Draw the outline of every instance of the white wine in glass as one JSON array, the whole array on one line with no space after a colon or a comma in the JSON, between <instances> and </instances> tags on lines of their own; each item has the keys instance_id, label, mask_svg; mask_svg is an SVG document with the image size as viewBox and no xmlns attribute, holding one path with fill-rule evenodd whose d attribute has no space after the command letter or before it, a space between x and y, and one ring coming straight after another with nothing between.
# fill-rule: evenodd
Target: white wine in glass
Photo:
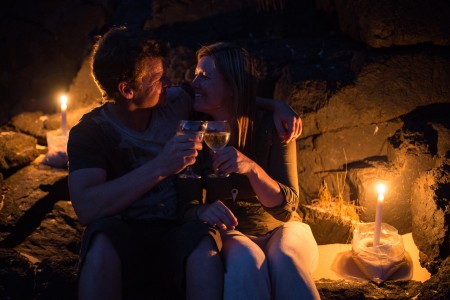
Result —
<instances>
[{"instance_id":1,"label":"white wine in glass","mask_svg":"<svg viewBox=\"0 0 450 300\"><path fill-rule=\"evenodd\" d=\"M230 137L231 131L228 121L208 121L204 137L204 141L213 152L217 151L224 148L228 144ZM208 177L213 178L220 178L230 176L228 174L214 170L214 173L208 175Z\"/></svg>"},{"instance_id":2,"label":"white wine in glass","mask_svg":"<svg viewBox=\"0 0 450 300\"><path fill-rule=\"evenodd\" d=\"M182 135L190 133L199 135L203 140L203 138L207 125L207 121L187 120L180 120L177 129L177 135ZM188 166L185 171L185 172L179 174L178 176L179 178L188 179L199 179L202 177L193 171L191 166Z\"/></svg>"}]
</instances>

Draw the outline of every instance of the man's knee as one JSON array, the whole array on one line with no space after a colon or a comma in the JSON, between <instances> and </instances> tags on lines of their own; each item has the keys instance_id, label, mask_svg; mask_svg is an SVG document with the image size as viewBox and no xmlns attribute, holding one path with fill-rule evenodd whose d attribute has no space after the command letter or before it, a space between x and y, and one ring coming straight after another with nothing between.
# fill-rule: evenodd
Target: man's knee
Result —
<instances>
[{"instance_id":1,"label":"man's knee","mask_svg":"<svg viewBox=\"0 0 450 300\"><path fill-rule=\"evenodd\" d=\"M92 238L84 260L84 265L88 264L91 267L97 267L99 268L120 266L120 260L116 250L111 242L107 236L101 233L96 233Z\"/></svg>"},{"instance_id":2,"label":"man's knee","mask_svg":"<svg viewBox=\"0 0 450 300\"><path fill-rule=\"evenodd\" d=\"M198 244L191 253L188 258L188 261L201 261L205 259L206 258L214 257L214 256L218 255L218 251L217 247L213 238L209 236L206 236L202 238Z\"/></svg>"}]
</instances>

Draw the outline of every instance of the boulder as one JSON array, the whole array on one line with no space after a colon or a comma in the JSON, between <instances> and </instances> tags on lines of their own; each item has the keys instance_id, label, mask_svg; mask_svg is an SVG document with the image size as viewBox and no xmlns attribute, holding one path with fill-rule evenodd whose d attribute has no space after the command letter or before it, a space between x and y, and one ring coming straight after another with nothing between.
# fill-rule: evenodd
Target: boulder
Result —
<instances>
[{"instance_id":1,"label":"boulder","mask_svg":"<svg viewBox=\"0 0 450 300\"><path fill-rule=\"evenodd\" d=\"M21 132L25 134L30 135L36 138L38 143L42 145L46 145L46 133L45 124L49 117L38 111L35 112L24 112L19 114L15 116L11 119L10 124L14 127L16 131Z\"/></svg>"},{"instance_id":2,"label":"boulder","mask_svg":"<svg viewBox=\"0 0 450 300\"><path fill-rule=\"evenodd\" d=\"M2 185L2 199L4 204L0 211L0 299L77 299L77 288L78 256L83 228L79 223L69 200L67 177L67 170L52 168L36 162L21 169L5 179Z\"/></svg>"},{"instance_id":3,"label":"boulder","mask_svg":"<svg viewBox=\"0 0 450 300\"><path fill-rule=\"evenodd\" d=\"M446 299L450 299L450 276L449 278L450 270L450 259L448 256L442 263L434 276L431 277L428 281L424 282L421 291L421 295L418 299L425 300Z\"/></svg>"},{"instance_id":4,"label":"boulder","mask_svg":"<svg viewBox=\"0 0 450 300\"><path fill-rule=\"evenodd\" d=\"M328 11L335 10L336 12L340 29L352 38L375 48L395 46L414 45L428 42L438 45L450 45L450 29L448 16L450 15L450 3L445 0L435 0L431 1L423 0L416 0L412 1L408 0L397 1L381 0L376 2L368 0L360 1L338 0L315 0L317 6Z\"/></svg>"},{"instance_id":5,"label":"boulder","mask_svg":"<svg viewBox=\"0 0 450 300\"><path fill-rule=\"evenodd\" d=\"M9 174L14 171L31 163L34 159L38 157L39 152L36 148L36 144L37 140L33 137L25 134L13 131L4 131L0 133L0 173Z\"/></svg>"},{"instance_id":6,"label":"boulder","mask_svg":"<svg viewBox=\"0 0 450 300\"><path fill-rule=\"evenodd\" d=\"M0 299L32 299L33 295L34 281L34 272L30 263L26 258L21 255L16 251L12 249L8 249L0 248Z\"/></svg>"},{"instance_id":7,"label":"boulder","mask_svg":"<svg viewBox=\"0 0 450 300\"><path fill-rule=\"evenodd\" d=\"M300 210L303 216L303 222L309 225L316 241L318 245L321 245L339 243L346 244L351 242L353 235L353 230L356 223L355 220L339 215L338 206L333 204L333 208L322 208L318 205L305 205L300 208Z\"/></svg>"},{"instance_id":8,"label":"boulder","mask_svg":"<svg viewBox=\"0 0 450 300\"><path fill-rule=\"evenodd\" d=\"M427 172L417 179L413 185L411 201L412 221L412 232L414 240L420 251L420 255L421 265L427 268L431 274L437 273L444 260L450 256L450 160L448 158L443 161L441 165Z\"/></svg>"},{"instance_id":9,"label":"boulder","mask_svg":"<svg viewBox=\"0 0 450 300\"><path fill-rule=\"evenodd\" d=\"M413 281L396 281L398 282L386 281L379 285L372 282L340 280L329 280L321 279L315 283L322 299L344 300L345 299L386 299L406 300L415 299L415 297L420 297L422 284L421 282Z\"/></svg>"}]
</instances>

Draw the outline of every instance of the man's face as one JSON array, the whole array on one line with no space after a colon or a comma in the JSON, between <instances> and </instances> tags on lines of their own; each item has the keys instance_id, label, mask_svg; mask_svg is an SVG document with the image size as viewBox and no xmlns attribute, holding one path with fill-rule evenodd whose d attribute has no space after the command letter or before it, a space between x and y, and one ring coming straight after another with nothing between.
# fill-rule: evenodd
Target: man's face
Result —
<instances>
[{"instance_id":1,"label":"man's face","mask_svg":"<svg viewBox=\"0 0 450 300\"><path fill-rule=\"evenodd\" d=\"M166 76L163 61L161 58L157 58L153 59L149 59L143 70L143 76L140 81L140 86L136 89L133 103L140 108L150 108L156 106L160 100L164 100L165 94L165 88L169 86L169 81Z\"/></svg>"}]
</instances>

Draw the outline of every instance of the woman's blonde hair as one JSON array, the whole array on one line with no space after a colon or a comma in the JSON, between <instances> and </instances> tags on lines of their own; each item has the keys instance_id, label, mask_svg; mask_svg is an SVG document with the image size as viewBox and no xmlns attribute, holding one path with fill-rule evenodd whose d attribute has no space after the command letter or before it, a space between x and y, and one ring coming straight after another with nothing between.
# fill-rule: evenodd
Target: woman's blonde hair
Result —
<instances>
[{"instance_id":1,"label":"woman's blonde hair","mask_svg":"<svg viewBox=\"0 0 450 300\"><path fill-rule=\"evenodd\" d=\"M247 155L252 153L254 118L255 112L256 90L256 75L253 63L247 51L233 44L225 42L220 42L201 47L197 52L197 61L206 56L213 58L216 67L232 90L233 100L232 106L234 116L238 130L238 149Z\"/></svg>"}]
</instances>

